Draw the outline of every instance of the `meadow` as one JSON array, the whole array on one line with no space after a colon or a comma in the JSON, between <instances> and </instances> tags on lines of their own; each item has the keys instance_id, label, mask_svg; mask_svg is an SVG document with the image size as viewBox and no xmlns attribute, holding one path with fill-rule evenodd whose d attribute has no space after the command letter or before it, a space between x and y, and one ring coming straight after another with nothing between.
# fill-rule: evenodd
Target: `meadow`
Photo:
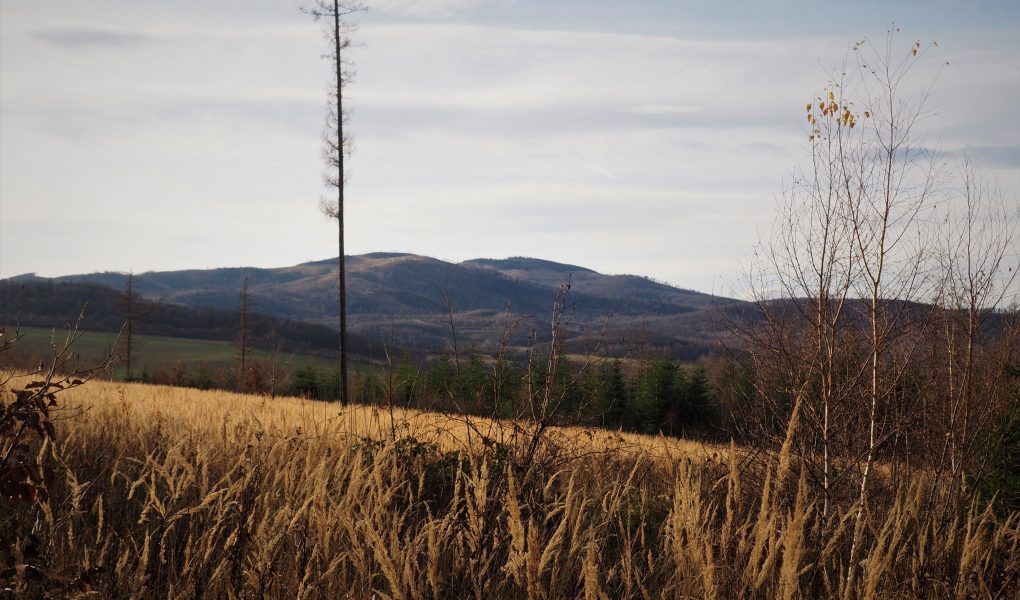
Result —
<instances>
[{"instance_id":1,"label":"meadow","mask_svg":"<svg viewBox=\"0 0 1020 600\"><path fill-rule=\"evenodd\" d=\"M584 428L543 428L525 421L498 421L441 414L135 384L94 381L62 392L51 416L56 435L42 438L32 450L46 470L47 493L32 504L3 498L3 511L31 524L31 558L21 544L3 597L46 592L52 597L165 598L804 598L1015 598L1020 574L1020 514L1001 514L976 502L948 511L931 510L935 483L922 477L890 491L864 514L856 568L848 572L854 504L823 516L808 491L807 474L788 442L776 453Z\"/></svg>"},{"instance_id":2,"label":"meadow","mask_svg":"<svg viewBox=\"0 0 1020 600\"><path fill-rule=\"evenodd\" d=\"M133 354L136 374L144 371L154 373L181 365L193 371L203 367L212 371L233 370L236 360L236 343L226 341L151 335L136 336ZM65 341L66 331L37 327L19 327L22 337L16 350L26 355L49 359L55 343L58 347ZM117 333L83 330L73 347L83 364L95 364L111 353L118 341ZM276 359L283 368L292 369L298 365L310 365L320 369L332 369L336 365L334 360L311 354L281 353ZM271 353L262 349L252 349L251 360L267 363L273 360ZM126 375L124 364L117 364L113 370L114 376L122 378Z\"/></svg>"}]
</instances>

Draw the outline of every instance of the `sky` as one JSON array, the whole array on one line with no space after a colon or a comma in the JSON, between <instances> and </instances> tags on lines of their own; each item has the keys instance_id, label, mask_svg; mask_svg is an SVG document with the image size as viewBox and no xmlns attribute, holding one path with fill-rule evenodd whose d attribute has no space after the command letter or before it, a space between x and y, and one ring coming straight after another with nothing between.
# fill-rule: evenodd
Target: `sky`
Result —
<instances>
[{"instance_id":1,"label":"sky","mask_svg":"<svg viewBox=\"0 0 1020 600\"><path fill-rule=\"evenodd\" d=\"M854 40L884 40L892 22L901 29L894 41L906 52L914 40L936 41L921 80L942 68L923 128L924 143L951 157L969 153L1015 205L1020 189L1020 3L1004 1L718 2L563 0L376 0L353 19L358 25L349 54L356 75L345 91L353 146L346 189L347 253L414 252L451 261L480 257L532 256L589 267L605 273L632 273L707 292L734 294L756 244L769 230L784 181L809 158L803 105L821 89ZM136 271L243 266L278 267L336 256L335 224L319 213L319 200L330 195L323 183L322 140L330 74L327 39L297 1L0 0L0 278L31 272L47 276L109 270Z\"/></svg>"}]
</instances>

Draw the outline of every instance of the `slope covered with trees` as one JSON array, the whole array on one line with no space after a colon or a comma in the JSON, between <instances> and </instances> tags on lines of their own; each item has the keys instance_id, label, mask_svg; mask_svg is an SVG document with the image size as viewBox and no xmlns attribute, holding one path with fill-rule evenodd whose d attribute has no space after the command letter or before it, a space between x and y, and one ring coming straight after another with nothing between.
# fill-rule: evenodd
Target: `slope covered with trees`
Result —
<instances>
[{"instance_id":1,"label":"slope covered with trees","mask_svg":"<svg viewBox=\"0 0 1020 600\"><path fill-rule=\"evenodd\" d=\"M564 283L570 281L571 336L580 342L586 330L599 329L608 316L611 336L621 354L640 344L648 350L690 360L711 351L722 331L716 308L741 306L739 301L677 288L632 275L604 275L589 269L535 259L477 260L456 264L411 254L378 253L347 257L346 264L348 283L347 302L352 333L431 353L445 347L450 337L450 311L463 342L492 350L503 335L507 307L514 319L523 318L515 339L515 346L524 347L532 331L542 338L556 293ZM282 268L234 268L143 273L134 275L134 287L144 298L203 309L236 310L242 278L248 277L253 311L268 315L336 328L336 261L331 259ZM54 278L55 282L88 282L124 289L127 273L95 273ZM27 275L10 279L14 282L45 280Z\"/></svg>"}]
</instances>

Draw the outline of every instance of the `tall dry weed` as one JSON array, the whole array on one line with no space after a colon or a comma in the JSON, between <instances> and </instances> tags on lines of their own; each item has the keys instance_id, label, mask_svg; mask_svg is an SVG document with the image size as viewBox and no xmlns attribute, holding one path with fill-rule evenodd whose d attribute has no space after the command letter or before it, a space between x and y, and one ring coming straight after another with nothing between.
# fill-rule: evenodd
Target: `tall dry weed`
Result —
<instances>
[{"instance_id":1,"label":"tall dry weed","mask_svg":"<svg viewBox=\"0 0 1020 600\"><path fill-rule=\"evenodd\" d=\"M863 514L859 576L847 588L845 576L856 506L822 517L810 493L809 474L789 447L762 462L747 461L741 448L691 450L687 454L590 448L537 469L514 462L515 453L488 446L440 445L446 425L426 420L398 430L323 412L320 405L267 404L259 409L241 397L175 391L163 402L141 398L148 388L95 386L94 393L75 396L85 413L64 424L56 442L45 449L61 464L45 514L45 536L55 569L74 574L84 566L103 567L98 589L107 598L479 598L813 598L817 597L906 598L1010 597L1017 593L1020 564L1020 515L1002 517L976 504L943 520L927 510L930 482L919 480Z\"/></svg>"}]
</instances>

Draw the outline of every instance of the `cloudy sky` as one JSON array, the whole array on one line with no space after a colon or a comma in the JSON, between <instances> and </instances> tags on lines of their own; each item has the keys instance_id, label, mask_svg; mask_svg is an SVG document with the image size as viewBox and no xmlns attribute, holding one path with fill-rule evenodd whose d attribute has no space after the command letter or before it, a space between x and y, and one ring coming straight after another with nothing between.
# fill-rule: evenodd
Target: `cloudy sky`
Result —
<instances>
[{"instance_id":1,"label":"cloudy sky","mask_svg":"<svg viewBox=\"0 0 1020 600\"><path fill-rule=\"evenodd\" d=\"M354 150L349 166L348 252L408 251L450 260L525 255L584 265L609 273L638 273L701 290L728 293L759 239L768 229L782 180L808 156L802 109L856 39L882 40L892 21L902 28L898 41L905 50L916 39L940 43L926 59L932 68L949 61L937 82L932 116L923 122L926 143L950 155L967 150L1015 201L1020 189L1020 2L679 2L576 0L375 0L360 17L351 57L358 72L348 91ZM320 141L330 72L322 30L290 0L52 0L1 0L0 5L0 278L27 272L54 275L101 270L140 271L231 266L282 266L335 256L335 227L317 211L324 194Z\"/></svg>"}]
</instances>

